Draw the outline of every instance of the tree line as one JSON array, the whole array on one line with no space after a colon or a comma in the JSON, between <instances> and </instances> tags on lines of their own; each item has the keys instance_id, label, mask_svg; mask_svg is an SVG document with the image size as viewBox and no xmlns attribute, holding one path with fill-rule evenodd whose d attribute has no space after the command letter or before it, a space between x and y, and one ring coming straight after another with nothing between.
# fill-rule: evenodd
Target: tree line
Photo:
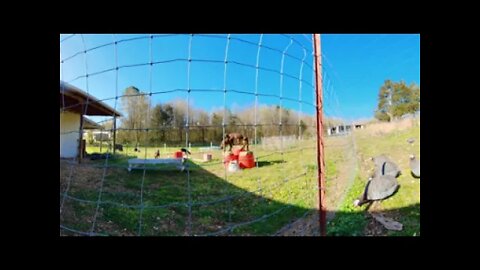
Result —
<instances>
[{"instance_id":1,"label":"tree line","mask_svg":"<svg viewBox=\"0 0 480 270\"><path fill-rule=\"evenodd\" d=\"M121 100L121 104L124 115L120 120L116 135L117 143L141 145L162 145L166 143L170 145L184 145L187 141L193 145L209 145L211 141L215 146L221 142L223 134L223 127L225 127L225 133L239 132L249 137L251 142L254 143L255 131L255 111L253 106L234 112L227 108L225 112L221 109L214 111L208 112L200 108L195 108L183 100L178 100L152 105L150 96L137 88L132 86L125 89ZM258 144L261 137L280 136L278 135L289 136L294 135L298 137L308 138L315 134L315 116L301 114L297 111L277 106L259 106L257 112L256 131ZM188 128L188 139L186 138ZM225 116L225 123L222 122Z\"/></svg>"}]
</instances>

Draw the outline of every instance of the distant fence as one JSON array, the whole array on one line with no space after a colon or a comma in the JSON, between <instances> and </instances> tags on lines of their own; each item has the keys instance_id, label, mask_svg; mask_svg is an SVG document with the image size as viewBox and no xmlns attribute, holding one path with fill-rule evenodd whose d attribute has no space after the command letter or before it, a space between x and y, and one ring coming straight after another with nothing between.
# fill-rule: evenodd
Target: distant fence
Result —
<instances>
[{"instance_id":1,"label":"distant fence","mask_svg":"<svg viewBox=\"0 0 480 270\"><path fill-rule=\"evenodd\" d=\"M261 144L263 149L266 150L276 150L284 148L287 148L294 145L297 141L297 137L295 135L292 135L288 136L282 136L262 137L261 140ZM283 140L283 144L282 146L282 142Z\"/></svg>"}]
</instances>

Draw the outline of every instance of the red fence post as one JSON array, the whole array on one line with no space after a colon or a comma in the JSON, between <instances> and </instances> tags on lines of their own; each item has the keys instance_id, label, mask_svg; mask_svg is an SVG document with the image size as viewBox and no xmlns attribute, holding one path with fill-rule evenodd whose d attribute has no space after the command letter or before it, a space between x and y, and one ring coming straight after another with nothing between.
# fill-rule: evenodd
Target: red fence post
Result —
<instances>
[{"instance_id":1,"label":"red fence post","mask_svg":"<svg viewBox=\"0 0 480 270\"><path fill-rule=\"evenodd\" d=\"M317 130L317 154L318 174L319 196L319 215L320 235L325 237L326 233L326 218L325 195L325 162L324 157L323 124L323 102L322 98L323 94L322 87L322 68L320 34L313 34L314 46L315 75L316 83L316 95L317 101L316 108Z\"/></svg>"}]
</instances>

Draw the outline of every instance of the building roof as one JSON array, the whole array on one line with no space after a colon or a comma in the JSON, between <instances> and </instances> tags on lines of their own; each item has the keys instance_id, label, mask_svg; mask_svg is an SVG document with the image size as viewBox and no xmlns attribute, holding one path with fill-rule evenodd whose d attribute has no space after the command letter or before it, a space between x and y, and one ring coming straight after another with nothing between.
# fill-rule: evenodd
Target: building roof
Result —
<instances>
[{"instance_id":1,"label":"building roof","mask_svg":"<svg viewBox=\"0 0 480 270\"><path fill-rule=\"evenodd\" d=\"M83 129L101 129L102 127L102 126L91 120L85 117L83 117Z\"/></svg>"},{"instance_id":2,"label":"building roof","mask_svg":"<svg viewBox=\"0 0 480 270\"><path fill-rule=\"evenodd\" d=\"M84 91L74 86L64 82L60 80L60 108L64 108L65 110L75 112L84 115L111 116L122 116L120 112L117 111L105 103L90 95Z\"/></svg>"}]
</instances>

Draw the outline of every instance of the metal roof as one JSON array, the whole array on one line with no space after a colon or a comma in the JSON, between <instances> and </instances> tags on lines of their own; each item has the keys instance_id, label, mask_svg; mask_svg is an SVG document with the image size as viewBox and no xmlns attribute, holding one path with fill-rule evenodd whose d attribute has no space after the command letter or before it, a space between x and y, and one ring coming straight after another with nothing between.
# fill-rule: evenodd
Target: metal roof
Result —
<instances>
[{"instance_id":1,"label":"metal roof","mask_svg":"<svg viewBox=\"0 0 480 270\"><path fill-rule=\"evenodd\" d=\"M74 86L64 82L60 80L60 108L63 108L65 110L75 112L84 115L111 116L122 116L122 114L111 107L105 103L90 95L84 91Z\"/></svg>"}]
</instances>

